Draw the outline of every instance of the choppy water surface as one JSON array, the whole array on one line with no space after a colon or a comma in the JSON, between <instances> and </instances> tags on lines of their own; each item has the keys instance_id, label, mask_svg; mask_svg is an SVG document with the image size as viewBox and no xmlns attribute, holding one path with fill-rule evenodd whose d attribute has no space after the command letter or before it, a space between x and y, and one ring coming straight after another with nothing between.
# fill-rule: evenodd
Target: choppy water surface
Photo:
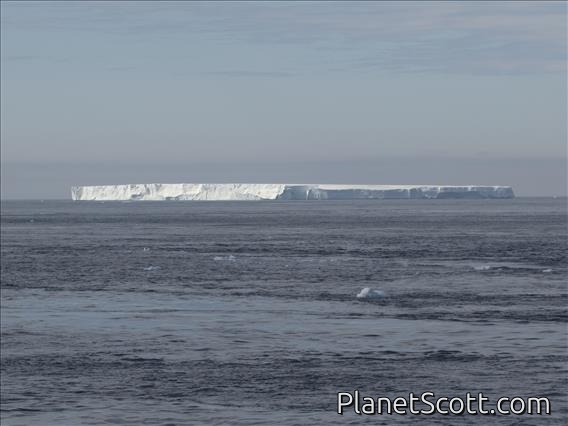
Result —
<instances>
[{"instance_id":1,"label":"choppy water surface","mask_svg":"<svg viewBox=\"0 0 568 426\"><path fill-rule=\"evenodd\" d=\"M565 424L567 417L567 239L566 199L520 199L512 200L425 200L337 202L244 202L130 203L2 202L1 381L2 425L181 424L330 424L434 422L441 424ZM356 389L369 396L395 396L431 391L440 396L464 396L466 392L483 392L494 400L501 396L548 396L552 403L552 416L457 416L337 416L336 392ZM383 290L385 296L376 300L355 297L364 287Z\"/></svg>"}]
</instances>

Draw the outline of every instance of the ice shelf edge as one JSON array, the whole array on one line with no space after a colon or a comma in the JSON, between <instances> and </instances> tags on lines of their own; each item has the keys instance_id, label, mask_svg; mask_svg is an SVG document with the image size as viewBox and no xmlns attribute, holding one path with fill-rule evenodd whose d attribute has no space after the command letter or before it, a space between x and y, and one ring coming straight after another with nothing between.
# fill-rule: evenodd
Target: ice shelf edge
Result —
<instances>
[{"instance_id":1,"label":"ice shelf edge","mask_svg":"<svg viewBox=\"0 0 568 426\"><path fill-rule=\"evenodd\" d=\"M505 199L515 197L513 189L509 186L491 186L469 185L458 186L436 185L359 185L325 184L197 184L190 183L171 184L153 184L75 186L71 188L71 196L74 201L162 201L175 200L179 201L202 200L216 201L247 200L337 200L372 199Z\"/></svg>"}]
</instances>

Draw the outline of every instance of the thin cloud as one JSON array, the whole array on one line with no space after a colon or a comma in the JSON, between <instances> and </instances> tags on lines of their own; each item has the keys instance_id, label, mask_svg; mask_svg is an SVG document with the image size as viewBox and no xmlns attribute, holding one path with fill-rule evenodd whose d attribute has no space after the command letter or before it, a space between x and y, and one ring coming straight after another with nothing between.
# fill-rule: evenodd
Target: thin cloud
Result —
<instances>
[{"instance_id":1,"label":"thin cloud","mask_svg":"<svg viewBox=\"0 0 568 426\"><path fill-rule=\"evenodd\" d=\"M2 58L3 61L11 61L15 62L22 61L28 61L36 59L38 59L38 57L33 55L3 55Z\"/></svg>"},{"instance_id":2,"label":"thin cloud","mask_svg":"<svg viewBox=\"0 0 568 426\"><path fill-rule=\"evenodd\" d=\"M566 72L566 4L553 2L319 2L262 3L188 2L170 3L130 2L104 3L2 3L2 26L9 29L20 28L102 32L141 39L157 37L188 37L216 42L274 46L289 45L312 49L316 52L330 52L332 59L327 58L327 69L349 67L364 70L374 66L377 70L411 72L430 70L454 73L511 73ZM240 71L214 71L236 76Z\"/></svg>"},{"instance_id":3,"label":"thin cloud","mask_svg":"<svg viewBox=\"0 0 568 426\"><path fill-rule=\"evenodd\" d=\"M218 70L214 71L207 71L200 74L207 75L217 76L240 77L291 77L296 74L290 72L276 71L264 71L242 70Z\"/></svg>"}]
</instances>

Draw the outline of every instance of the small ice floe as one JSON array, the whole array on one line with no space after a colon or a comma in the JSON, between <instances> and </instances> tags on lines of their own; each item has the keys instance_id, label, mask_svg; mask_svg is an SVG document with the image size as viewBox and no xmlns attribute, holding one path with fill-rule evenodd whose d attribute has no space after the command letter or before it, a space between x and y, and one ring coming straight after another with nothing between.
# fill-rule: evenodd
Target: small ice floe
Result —
<instances>
[{"instance_id":1,"label":"small ice floe","mask_svg":"<svg viewBox=\"0 0 568 426\"><path fill-rule=\"evenodd\" d=\"M473 266L473 269L477 271L486 271L491 269L491 266L489 265L476 265L478 266Z\"/></svg>"},{"instance_id":2,"label":"small ice floe","mask_svg":"<svg viewBox=\"0 0 568 426\"><path fill-rule=\"evenodd\" d=\"M361 290L356 296L357 298L368 299L377 299L384 298L385 294L382 290L369 288L370 287L366 287Z\"/></svg>"},{"instance_id":3,"label":"small ice floe","mask_svg":"<svg viewBox=\"0 0 568 426\"><path fill-rule=\"evenodd\" d=\"M159 270L162 268L159 266L149 266L144 268L145 271L152 271Z\"/></svg>"},{"instance_id":4,"label":"small ice floe","mask_svg":"<svg viewBox=\"0 0 568 426\"><path fill-rule=\"evenodd\" d=\"M551 269L545 269L541 271L543 272L541 273L550 273L554 271Z\"/></svg>"},{"instance_id":5,"label":"small ice floe","mask_svg":"<svg viewBox=\"0 0 568 426\"><path fill-rule=\"evenodd\" d=\"M228 255L230 256L216 256L212 259L215 261L225 261L234 262L236 261L236 257L232 255Z\"/></svg>"}]
</instances>

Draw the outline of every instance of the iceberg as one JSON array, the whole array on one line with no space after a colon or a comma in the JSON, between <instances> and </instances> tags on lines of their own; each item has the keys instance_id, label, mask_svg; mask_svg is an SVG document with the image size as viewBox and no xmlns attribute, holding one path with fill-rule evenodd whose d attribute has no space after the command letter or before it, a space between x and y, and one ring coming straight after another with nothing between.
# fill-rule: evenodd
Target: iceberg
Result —
<instances>
[{"instance_id":1,"label":"iceberg","mask_svg":"<svg viewBox=\"0 0 568 426\"><path fill-rule=\"evenodd\" d=\"M236 200L339 200L372 199L489 199L515 198L511 186L479 186L475 185L461 186L415 185L361 185L329 184L244 184L238 183L204 184L190 183L168 184L152 184L103 185L99 186L75 186L71 188L71 196L74 201L121 201L144 200L153 201L182 200L213 200L217 201Z\"/></svg>"}]
</instances>

